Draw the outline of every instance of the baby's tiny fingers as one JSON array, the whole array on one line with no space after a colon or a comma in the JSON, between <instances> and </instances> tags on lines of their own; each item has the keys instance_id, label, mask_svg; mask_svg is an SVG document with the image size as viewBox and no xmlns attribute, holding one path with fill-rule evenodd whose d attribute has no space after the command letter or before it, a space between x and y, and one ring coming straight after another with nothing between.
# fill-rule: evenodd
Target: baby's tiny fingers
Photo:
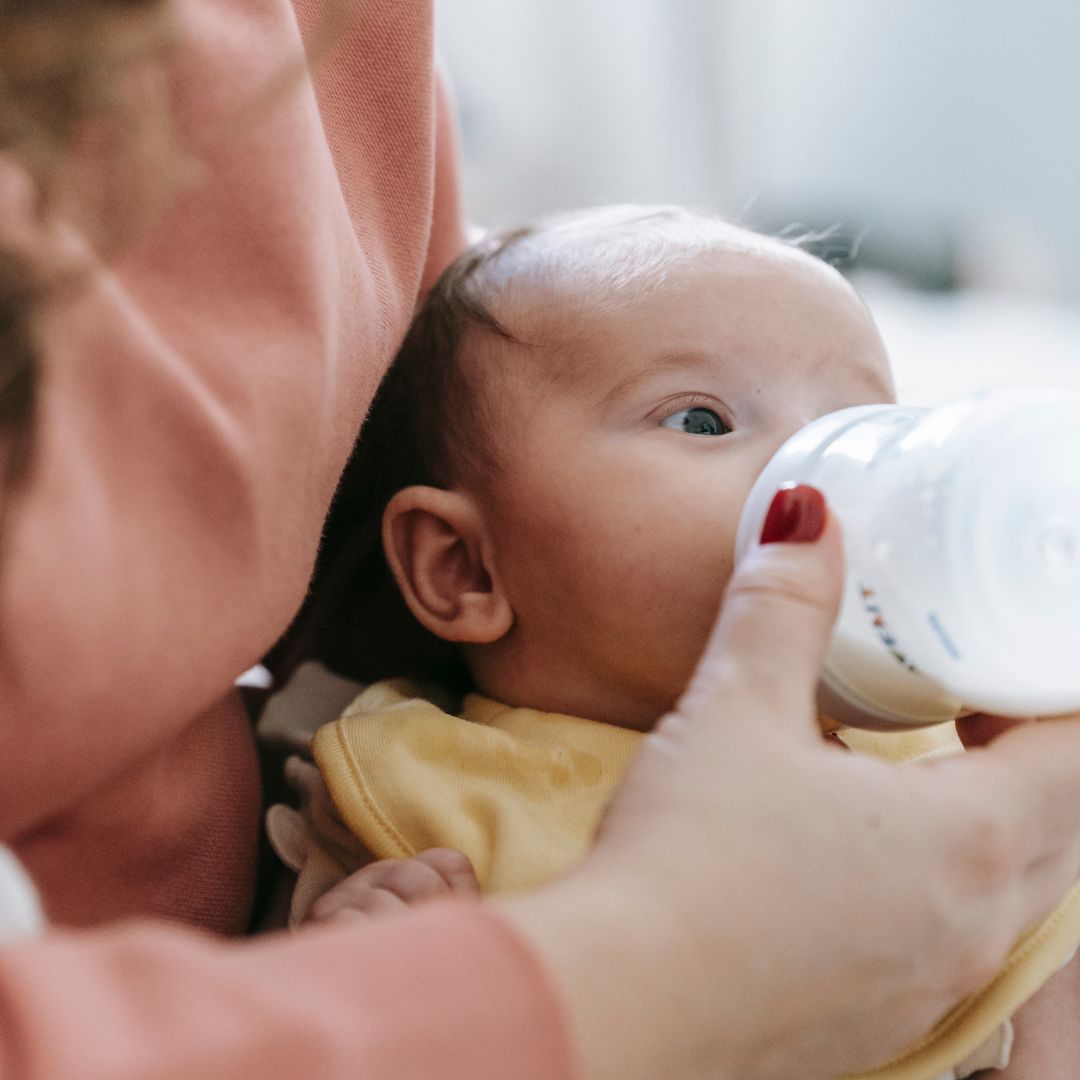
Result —
<instances>
[{"instance_id":1,"label":"baby's tiny fingers","mask_svg":"<svg viewBox=\"0 0 1080 1080\"><path fill-rule=\"evenodd\" d=\"M305 921L320 922L348 918L376 918L406 911L410 905L394 892L377 886L359 885L352 888L339 887L319 898L312 906Z\"/></svg>"},{"instance_id":2,"label":"baby's tiny fingers","mask_svg":"<svg viewBox=\"0 0 1080 1080\"><path fill-rule=\"evenodd\" d=\"M475 871L470 860L463 852L448 848L433 848L420 853L413 858L432 867L446 882L452 893L463 895L475 895L479 893L479 885Z\"/></svg>"},{"instance_id":3,"label":"baby's tiny fingers","mask_svg":"<svg viewBox=\"0 0 1080 1080\"><path fill-rule=\"evenodd\" d=\"M358 874L358 879L362 874L367 885L388 890L407 902L413 903L448 895L452 890L450 881L429 861L418 855L404 859L384 860L370 865Z\"/></svg>"},{"instance_id":4,"label":"baby's tiny fingers","mask_svg":"<svg viewBox=\"0 0 1080 1080\"><path fill-rule=\"evenodd\" d=\"M366 865L335 886L313 904L308 915L310 921L323 921L350 913L377 918L408 906L451 895L475 895L479 890L475 873L468 858L460 852L449 849L430 849L410 858L381 860Z\"/></svg>"}]
</instances>

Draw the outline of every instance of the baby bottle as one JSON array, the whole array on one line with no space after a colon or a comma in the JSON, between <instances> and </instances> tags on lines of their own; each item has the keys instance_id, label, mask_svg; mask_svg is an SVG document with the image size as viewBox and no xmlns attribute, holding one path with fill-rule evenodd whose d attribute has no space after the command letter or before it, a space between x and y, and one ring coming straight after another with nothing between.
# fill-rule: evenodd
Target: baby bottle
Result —
<instances>
[{"instance_id":1,"label":"baby bottle","mask_svg":"<svg viewBox=\"0 0 1080 1080\"><path fill-rule=\"evenodd\" d=\"M949 720L969 710L1019 716L1044 715L1080 710L1080 394L1056 389L995 389L931 409L886 405L847 408L816 420L792 436L771 459L748 496L737 536L738 557L756 541L775 490L787 483L808 483L822 490L843 528L846 560L845 593L819 684L819 710L841 724L880 729L919 727Z\"/></svg>"}]
</instances>

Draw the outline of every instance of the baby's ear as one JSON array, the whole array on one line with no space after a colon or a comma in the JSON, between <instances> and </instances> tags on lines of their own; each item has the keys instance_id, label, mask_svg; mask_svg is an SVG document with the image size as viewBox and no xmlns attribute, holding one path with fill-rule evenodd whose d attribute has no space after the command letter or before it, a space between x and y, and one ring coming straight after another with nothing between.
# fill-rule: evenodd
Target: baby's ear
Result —
<instances>
[{"instance_id":1,"label":"baby's ear","mask_svg":"<svg viewBox=\"0 0 1080 1080\"><path fill-rule=\"evenodd\" d=\"M427 630L443 640L472 644L489 644L501 638L512 627L513 614L498 577L483 517L473 498L465 493L418 485L405 488L394 495L385 510L382 523L382 537L387 560L411 613Z\"/></svg>"}]
</instances>

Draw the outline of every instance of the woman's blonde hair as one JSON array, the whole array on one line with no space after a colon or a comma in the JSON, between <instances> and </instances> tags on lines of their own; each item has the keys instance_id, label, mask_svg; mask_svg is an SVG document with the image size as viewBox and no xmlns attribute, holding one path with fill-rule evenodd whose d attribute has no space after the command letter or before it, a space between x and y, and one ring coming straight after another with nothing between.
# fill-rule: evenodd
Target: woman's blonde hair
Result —
<instances>
[{"instance_id":1,"label":"woman's blonde hair","mask_svg":"<svg viewBox=\"0 0 1080 1080\"><path fill-rule=\"evenodd\" d=\"M168 57L177 38L171 0L0 0L0 166L10 162L29 180L36 243L30 249L9 243L0 217L0 520L5 498L26 476L32 459L34 419L41 368L35 334L42 308L86 279L82 269L58 259L49 232L59 220L74 226L95 255L107 260L164 207L180 188L200 176L196 163L174 139L167 80ZM320 19L306 38L304 51L258 86L221 131L202 133L198 157L257 124L336 44L355 15L351 0L322 0Z\"/></svg>"},{"instance_id":2,"label":"woman's blonde hair","mask_svg":"<svg viewBox=\"0 0 1080 1080\"><path fill-rule=\"evenodd\" d=\"M0 6L0 147L5 165L17 170L29 188L32 241L16 243L6 232L0 242L0 499L25 477L31 461L40 365L35 330L41 307L72 281L72 269L57 262L48 245L50 227L60 208L77 196L78 210L73 216L93 246L104 253L116 246L137 218L124 177L133 175L125 163L140 159L139 179L168 176L170 166L162 159L170 146L167 110L148 110L143 99L135 109L126 82L135 70L161 65L172 39L169 5L163 0L8 0ZM109 177L88 192L85 171L81 176L70 171L77 145L84 155L89 144L100 177ZM148 191L141 201L148 207L153 200Z\"/></svg>"}]
</instances>

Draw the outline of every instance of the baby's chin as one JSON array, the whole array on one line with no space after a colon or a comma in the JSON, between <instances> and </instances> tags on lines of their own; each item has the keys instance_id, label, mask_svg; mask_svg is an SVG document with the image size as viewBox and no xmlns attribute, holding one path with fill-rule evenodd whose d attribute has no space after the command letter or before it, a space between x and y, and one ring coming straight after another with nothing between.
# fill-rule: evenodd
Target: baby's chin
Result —
<instances>
[{"instance_id":1,"label":"baby's chin","mask_svg":"<svg viewBox=\"0 0 1080 1080\"><path fill-rule=\"evenodd\" d=\"M614 695L605 708L595 710L599 715L590 717L619 727L644 733L652 730L664 716L675 710L682 695L682 687L678 692L659 695L646 699L637 699L627 696L620 698Z\"/></svg>"},{"instance_id":2,"label":"baby's chin","mask_svg":"<svg viewBox=\"0 0 1080 1080\"><path fill-rule=\"evenodd\" d=\"M653 729L663 716L672 711L677 704L678 696L673 696L649 701L639 700L627 695L595 693L578 700L561 700L556 707L546 708L542 711L561 713L644 733Z\"/></svg>"}]
</instances>

